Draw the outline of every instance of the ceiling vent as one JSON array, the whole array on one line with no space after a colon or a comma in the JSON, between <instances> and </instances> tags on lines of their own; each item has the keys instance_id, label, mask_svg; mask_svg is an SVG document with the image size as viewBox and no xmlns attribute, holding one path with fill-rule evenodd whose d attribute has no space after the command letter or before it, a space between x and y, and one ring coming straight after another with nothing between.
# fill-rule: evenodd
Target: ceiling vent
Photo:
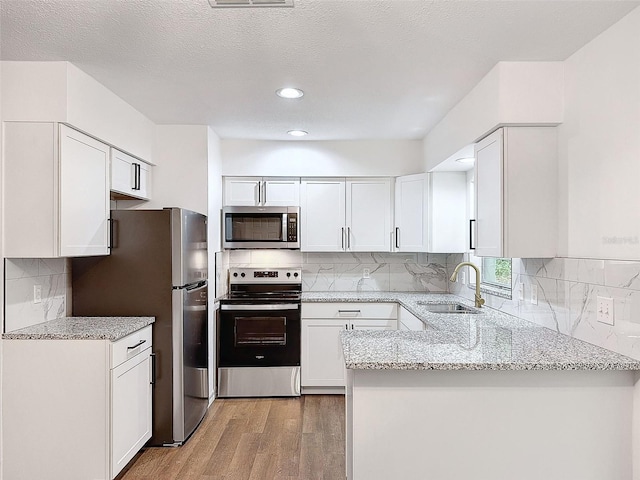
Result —
<instances>
[{"instance_id":1,"label":"ceiling vent","mask_svg":"<svg viewBox=\"0 0 640 480\"><path fill-rule=\"evenodd\" d=\"M216 8L243 7L294 7L294 0L208 0L211 7Z\"/></svg>"}]
</instances>

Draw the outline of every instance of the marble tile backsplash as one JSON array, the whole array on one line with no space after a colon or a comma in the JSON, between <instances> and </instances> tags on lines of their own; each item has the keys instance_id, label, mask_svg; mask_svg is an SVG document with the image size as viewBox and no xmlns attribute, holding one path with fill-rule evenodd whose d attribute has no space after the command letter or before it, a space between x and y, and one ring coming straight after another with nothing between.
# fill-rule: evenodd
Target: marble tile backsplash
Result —
<instances>
[{"instance_id":1,"label":"marble tile backsplash","mask_svg":"<svg viewBox=\"0 0 640 480\"><path fill-rule=\"evenodd\" d=\"M303 291L421 291L439 293L447 292L447 256L442 254L402 253L361 253L357 252L313 253L283 250L228 250L228 267L259 267L290 266L302 268Z\"/></svg>"},{"instance_id":2,"label":"marble tile backsplash","mask_svg":"<svg viewBox=\"0 0 640 480\"><path fill-rule=\"evenodd\" d=\"M554 330L635 358L640 360L640 261L601 260L569 258L548 259L513 259L512 274L513 296L511 300L484 294L486 305ZM611 326L597 321L597 300L598 296L613 298L615 324ZM473 300L473 291L466 286L452 283L449 291ZM451 256L447 265L450 274L458 261L462 261L462 255ZM536 285L538 289L538 305L531 304L531 285ZM524 284L524 300L518 300L518 283Z\"/></svg>"},{"instance_id":3,"label":"marble tile backsplash","mask_svg":"<svg viewBox=\"0 0 640 480\"><path fill-rule=\"evenodd\" d=\"M10 331L66 316L70 313L70 290L71 286L70 263L69 259L5 259L5 318L4 331ZM34 303L34 288L37 284L41 286L42 296L40 303Z\"/></svg>"}]
</instances>

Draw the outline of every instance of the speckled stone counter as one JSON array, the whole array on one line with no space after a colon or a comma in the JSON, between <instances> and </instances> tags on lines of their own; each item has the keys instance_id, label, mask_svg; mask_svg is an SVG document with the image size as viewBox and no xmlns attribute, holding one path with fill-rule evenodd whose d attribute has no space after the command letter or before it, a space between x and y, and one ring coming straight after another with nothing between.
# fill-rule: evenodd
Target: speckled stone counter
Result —
<instances>
[{"instance_id":1,"label":"speckled stone counter","mask_svg":"<svg viewBox=\"0 0 640 480\"><path fill-rule=\"evenodd\" d=\"M346 366L351 369L438 370L640 370L640 361L636 360L553 331L524 320L483 307L478 314L441 314L429 312L423 303L459 303L473 307L469 301L456 295L384 292L353 293L349 292L308 292L303 294L302 302L397 302L420 319L425 325L426 331L387 331L357 330L343 331L341 335Z\"/></svg>"},{"instance_id":2,"label":"speckled stone counter","mask_svg":"<svg viewBox=\"0 0 640 480\"><path fill-rule=\"evenodd\" d=\"M115 341L143 328L155 322L155 317L65 317L2 334L2 339L13 340L106 340Z\"/></svg>"}]
</instances>

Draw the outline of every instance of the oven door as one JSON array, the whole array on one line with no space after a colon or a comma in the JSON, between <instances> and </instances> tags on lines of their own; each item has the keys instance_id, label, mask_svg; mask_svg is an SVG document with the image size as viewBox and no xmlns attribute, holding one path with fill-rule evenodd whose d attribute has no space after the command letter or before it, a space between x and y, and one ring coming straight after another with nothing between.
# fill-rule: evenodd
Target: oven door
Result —
<instances>
[{"instance_id":1,"label":"oven door","mask_svg":"<svg viewBox=\"0 0 640 480\"><path fill-rule=\"evenodd\" d=\"M228 304L221 305L219 332L219 366L223 367L288 366L300 366L301 320L300 303L283 304L240 305Z\"/></svg>"}]
</instances>

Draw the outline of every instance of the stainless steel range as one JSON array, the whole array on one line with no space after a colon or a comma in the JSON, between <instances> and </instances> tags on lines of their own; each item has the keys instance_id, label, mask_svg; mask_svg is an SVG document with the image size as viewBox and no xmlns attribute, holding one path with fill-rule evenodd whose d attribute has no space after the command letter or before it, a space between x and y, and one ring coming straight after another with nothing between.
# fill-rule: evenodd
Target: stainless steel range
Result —
<instances>
[{"instance_id":1,"label":"stainless steel range","mask_svg":"<svg viewBox=\"0 0 640 480\"><path fill-rule=\"evenodd\" d=\"M227 298L222 300L218 328L218 397L245 397L300 396L301 296L301 270L297 268L271 269L232 268L230 272L230 292Z\"/></svg>"}]
</instances>

